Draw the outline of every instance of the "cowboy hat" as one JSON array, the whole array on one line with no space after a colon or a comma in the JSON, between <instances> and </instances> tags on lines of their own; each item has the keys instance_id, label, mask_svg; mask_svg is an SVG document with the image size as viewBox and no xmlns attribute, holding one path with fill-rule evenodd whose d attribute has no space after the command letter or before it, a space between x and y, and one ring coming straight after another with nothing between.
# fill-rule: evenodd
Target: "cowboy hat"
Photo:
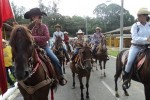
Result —
<instances>
[{"instance_id":1,"label":"cowboy hat","mask_svg":"<svg viewBox=\"0 0 150 100\"><path fill-rule=\"evenodd\" d=\"M24 18L27 19L31 19L32 16L38 16L36 15L43 16L45 15L46 16L48 15L44 12L43 12L38 8L33 8L31 9L27 12L24 14Z\"/></svg>"},{"instance_id":2,"label":"cowboy hat","mask_svg":"<svg viewBox=\"0 0 150 100\"><path fill-rule=\"evenodd\" d=\"M8 42L4 39L2 39L3 44L4 43L6 43Z\"/></svg>"},{"instance_id":3,"label":"cowboy hat","mask_svg":"<svg viewBox=\"0 0 150 100\"><path fill-rule=\"evenodd\" d=\"M100 30L101 32L101 28L100 27L96 27L95 30Z\"/></svg>"},{"instance_id":4,"label":"cowboy hat","mask_svg":"<svg viewBox=\"0 0 150 100\"><path fill-rule=\"evenodd\" d=\"M68 34L67 30L66 32L65 30L64 34Z\"/></svg>"},{"instance_id":5,"label":"cowboy hat","mask_svg":"<svg viewBox=\"0 0 150 100\"><path fill-rule=\"evenodd\" d=\"M149 16L150 13L147 8L140 8L138 11L137 15L138 13L138 15L143 14L148 14Z\"/></svg>"},{"instance_id":6,"label":"cowboy hat","mask_svg":"<svg viewBox=\"0 0 150 100\"><path fill-rule=\"evenodd\" d=\"M61 25L57 24L55 26L56 29L57 27L61 28Z\"/></svg>"},{"instance_id":7,"label":"cowboy hat","mask_svg":"<svg viewBox=\"0 0 150 100\"><path fill-rule=\"evenodd\" d=\"M80 28L76 34L84 34L84 33Z\"/></svg>"}]
</instances>

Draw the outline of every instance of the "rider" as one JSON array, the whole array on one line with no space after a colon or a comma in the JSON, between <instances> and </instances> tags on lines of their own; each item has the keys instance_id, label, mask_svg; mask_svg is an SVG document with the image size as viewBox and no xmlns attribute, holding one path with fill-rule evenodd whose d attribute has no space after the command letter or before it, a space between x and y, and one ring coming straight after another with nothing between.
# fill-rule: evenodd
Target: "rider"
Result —
<instances>
[{"instance_id":1,"label":"rider","mask_svg":"<svg viewBox=\"0 0 150 100\"><path fill-rule=\"evenodd\" d=\"M42 23L42 16L46 15L46 16L48 15L44 12L43 12L38 8L32 8L32 9L24 14L24 18L26 19L30 19L32 22L29 26L29 27L32 31L32 35L34 39L34 40L36 43L38 45L46 51L47 55L50 59L54 65L54 68L60 73L61 77L61 78L57 80L59 80L59 84L61 85L65 85L67 81L66 80L63 75L60 63L58 59L51 49L49 47L47 41L49 40L50 36L48 28L45 24Z\"/></svg>"},{"instance_id":2,"label":"rider","mask_svg":"<svg viewBox=\"0 0 150 100\"><path fill-rule=\"evenodd\" d=\"M91 41L91 44L94 44L94 46L92 50L93 55L97 54L96 53L96 48L99 44L99 43L104 41L105 37L103 34L102 32L101 34L101 30L103 30L99 27L96 27L95 29L96 31L93 35L93 37ZM106 44L101 45L104 47L101 47L107 50L106 45ZM109 59L107 55L107 61Z\"/></svg>"},{"instance_id":3,"label":"rider","mask_svg":"<svg viewBox=\"0 0 150 100\"><path fill-rule=\"evenodd\" d=\"M80 28L77 33L75 34L77 34L77 38L74 43L75 45L75 50L73 55L71 59L73 62L78 53L80 48L83 46L84 40L84 33Z\"/></svg>"},{"instance_id":4,"label":"rider","mask_svg":"<svg viewBox=\"0 0 150 100\"><path fill-rule=\"evenodd\" d=\"M60 31L61 29L61 25L57 24L55 26L56 30L53 34L53 40L55 43L56 37L56 36L60 36L62 39L63 41L64 39L64 33ZM70 60L69 56L65 47L65 45L64 43L62 48L64 52L67 59L67 62L71 61Z\"/></svg>"},{"instance_id":5,"label":"rider","mask_svg":"<svg viewBox=\"0 0 150 100\"><path fill-rule=\"evenodd\" d=\"M69 41L68 32L66 30L64 33L64 41L67 47L68 46L72 52L72 49L70 48L72 48L70 44L69 45Z\"/></svg>"},{"instance_id":6,"label":"rider","mask_svg":"<svg viewBox=\"0 0 150 100\"><path fill-rule=\"evenodd\" d=\"M132 44L130 48L127 62L126 67L125 65L125 70L123 72L123 77L125 81L124 80L123 87L127 89L128 87L128 81L127 81L129 78L129 74L131 70L133 63L138 53L143 47L144 45L149 44L150 44L150 23L147 21L149 21L149 17L148 16L150 13L147 8L143 8L139 9L139 10L137 14L138 20L138 22L134 23L131 28L131 34L132 38L131 43Z\"/></svg>"}]
</instances>

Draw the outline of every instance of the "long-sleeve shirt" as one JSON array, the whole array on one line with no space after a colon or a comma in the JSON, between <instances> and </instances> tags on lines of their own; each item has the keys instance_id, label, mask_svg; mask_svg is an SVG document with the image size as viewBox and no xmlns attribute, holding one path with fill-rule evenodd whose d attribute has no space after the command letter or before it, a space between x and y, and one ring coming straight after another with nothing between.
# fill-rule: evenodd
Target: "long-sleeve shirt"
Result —
<instances>
[{"instance_id":1,"label":"long-sleeve shirt","mask_svg":"<svg viewBox=\"0 0 150 100\"><path fill-rule=\"evenodd\" d=\"M99 44L104 36L102 33L94 33L92 38L91 43L97 45Z\"/></svg>"},{"instance_id":2,"label":"long-sleeve shirt","mask_svg":"<svg viewBox=\"0 0 150 100\"><path fill-rule=\"evenodd\" d=\"M38 45L42 47L47 45L47 41L50 39L50 35L48 29L48 27L44 24L42 24L38 26L34 26L32 29L32 35L35 41Z\"/></svg>"},{"instance_id":3,"label":"long-sleeve shirt","mask_svg":"<svg viewBox=\"0 0 150 100\"><path fill-rule=\"evenodd\" d=\"M56 37L56 36L60 36L62 39L63 41L64 39L64 33L60 31L57 31L53 33L53 40L55 43Z\"/></svg>"},{"instance_id":4,"label":"long-sleeve shirt","mask_svg":"<svg viewBox=\"0 0 150 100\"><path fill-rule=\"evenodd\" d=\"M143 25L139 22L135 23L134 23L131 28L131 32L132 38L131 43L138 44L149 44L149 42L147 40L148 37L150 37L150 23L148 22L144 25Z\"/></svg>"},{"instance_id":5,"label":"long-sleeve shirt","mask_svg":"<svg viewBox=\"0 0 150 100\"><path fill-rule=\"evenodd\" d=\"M64 35L64 41L66 44L69 40L69 39L68 35Z\"/></svg>"}]
</instances>

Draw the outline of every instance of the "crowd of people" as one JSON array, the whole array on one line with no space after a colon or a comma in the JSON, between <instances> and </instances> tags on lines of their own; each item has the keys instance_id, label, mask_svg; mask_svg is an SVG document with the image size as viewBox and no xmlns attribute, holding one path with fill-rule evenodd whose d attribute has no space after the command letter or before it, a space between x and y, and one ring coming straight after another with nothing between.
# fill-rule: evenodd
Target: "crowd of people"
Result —
<instances>
[{"instance_id":1,"label":"crowd of people","mask_svg":"<svg viewBox=\"0 0 150 100\"><path fill-rule=\"evenodd\" d=\"M46 24L42 23L42 17L48 15L44 12L43 12L38 8L32 8L32 9L25 13L24 16L25 19L30 19L31 21L32 22L28 25L28 29L31 30L32 35L35 42L39 47L44 49L47 55L50 59L54 65L56 69L62 76L63 77L59 80L61 85L65 85L67 82L63 75L60 63L58 59L52 50L54 48L54 44L50 50L47 40L48 42L50 38L50 34L48 28ZM82 47L85 42L90 44L91 46L92 44L92 52L94 56L96 53L96 48L103 38L105 38L104 33L103 35L102 30L100 27L96 27L95 29L95 33L91 36L87 36L85 40L84 33L81 29L79 29L76 34L78 36L76 37L71 40L69 40L68 32L66 31L62 32L61 30L62 26L58 24L54 26L56 30L53 34L53 36L52 38L54 43L57 36L60 36L64 42L64 46L62 48L65 53L65 54L67 57L67 62L71 61L70 60L74 61L75 58L78 53L79 49ZM148 14L149 16L149 11L145 8L143 8L139 10L137 14L138 18L138 22L137 22L132 26L131 30L132 38L132 42L131 40L132 45L130 49L128 59L129 59L126 65L124 73L124 78L127 79L128 75L129 71L130 73L131 66L137 54L141 49L141 45L149 44L150 40L150 28L149 19ZM14 87L14 81L10 78L9 73L9 69L12 74L15 78L14 72L14 68L11 51L11 47L7 44L7 41L3 39L2 42L3 42L4 58L5 66L6 70L7 80L10 85L10 87ZM73 46L74 49L72 58L70 58L69 57L66 49L66 45L69 46ZM106 46L106 44L104 44L102 48L107 49Z\"/></svg>"}]
</instances>

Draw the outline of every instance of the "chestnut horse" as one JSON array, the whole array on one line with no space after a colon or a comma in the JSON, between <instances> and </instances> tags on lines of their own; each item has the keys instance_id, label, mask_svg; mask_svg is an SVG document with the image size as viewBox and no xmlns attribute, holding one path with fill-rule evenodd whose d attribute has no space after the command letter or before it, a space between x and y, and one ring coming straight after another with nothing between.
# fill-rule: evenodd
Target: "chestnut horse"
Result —
<instances>
[{"instance_id":1,"label":"chestnut horse","mask_svg":"<svg viewBox=\"0 0 150 100\"><path fill-rule=\"evenodd\" d=\"M103 37L101 41L96 48L96 52L93 56L93 59L94 57L96 64L98 60L99 62L101 73L102 76L102 71L104 68L104 74L103 72L105 78L106 76L105 70L106 68L106 63L108 59L108 57L106 45L106 39L104 38ZM94 62L92 59L92 66ZM98 70L97 67L96 65L96 70ZM103 66L102 64L103 62Z\"/></svg>"},{"instance_id":2,"label":"chestnut horse","mask_svg":"<svg viewBox=\"0 0 150 100\"><path fill-rule=\"evenodd\" d=\"M147 55L145 56L145 60L141 66L139 70L137 70L137 63L138 60L137 59L141 56L137 57L136 62L136 63L133 64L132 72L128 81L129 81L129 84L131 80L129 79L132 79L143 84L144 86L145 94L145 98L146 100L150 100L150 48L147 47L149 46L143 46L144 50L144 54L142 52L141 55ZM124 53L125 55L126 50L124 50L120 52L117 57L116 62L116 73L114 79L115 77L115 85L116 97L119 97L117 82L118 78L119 78L126 63L124 63L125 61L125 59L123 59ZM129 95L126 89L124 87L123 89L126 96L130 96ZM129 85L128 89L130 87L130 83ZM123 80L124 82L124 79Z\"/></svg>"},{"instance_id":3,"label":"chestnut horse","mask_svg":"<svg viewBox=\"0 0 150 100\"><path fill-rule=\"evenodd\" d=\"M73 80L73 90L75 87L75 73L78 74L78 78L80 83L81 95L81 100L85 100L84 99L83 91L84 87L82 80L82 77L86 77L86 86L87 90L86 94L86 98L89 98L89 81L91 73L92 66L91 65L91 61L92 57L91 48L87 47L82 47L79 51L79 52L76 59L77 59L77 63L74 62L70 63L70 67L72 72Z\"/></svg>"},{"instance_id":4,"label":"chestnut horse","mask_svg":"<svg viewBox=\"0 0 150 100\"><path fill-rule=\"evenodd\" d=\"M24 98L24 100L48 100L49 89L55 84L58 84L56 83L55 82L56 78L56 74L52 65L50 62L48 57L46 56L44 51L39 48L35 46L31 33L26 27L20 25L16 25L11 34L10 40L10 44L12 48L12 53L15 66L15 75L18 82L18 87L21 93ZM51 99L53 100L54 98L52 97Z\"/></svg>"},{"instance_id":5,"label":"chestnut horse","mask_svg":"<svg viewBox=\"0 0 150 100\"><path fill-rule=\"evenodd\" d=\"M63 71L65 75L65 56L67 58L63 49L62 50L63 46L63 42L61 37L60 36L56 36L56 39L54 43L53 51L59 60L60 63L63 68Z\"/></svg>"}]
</instances>

